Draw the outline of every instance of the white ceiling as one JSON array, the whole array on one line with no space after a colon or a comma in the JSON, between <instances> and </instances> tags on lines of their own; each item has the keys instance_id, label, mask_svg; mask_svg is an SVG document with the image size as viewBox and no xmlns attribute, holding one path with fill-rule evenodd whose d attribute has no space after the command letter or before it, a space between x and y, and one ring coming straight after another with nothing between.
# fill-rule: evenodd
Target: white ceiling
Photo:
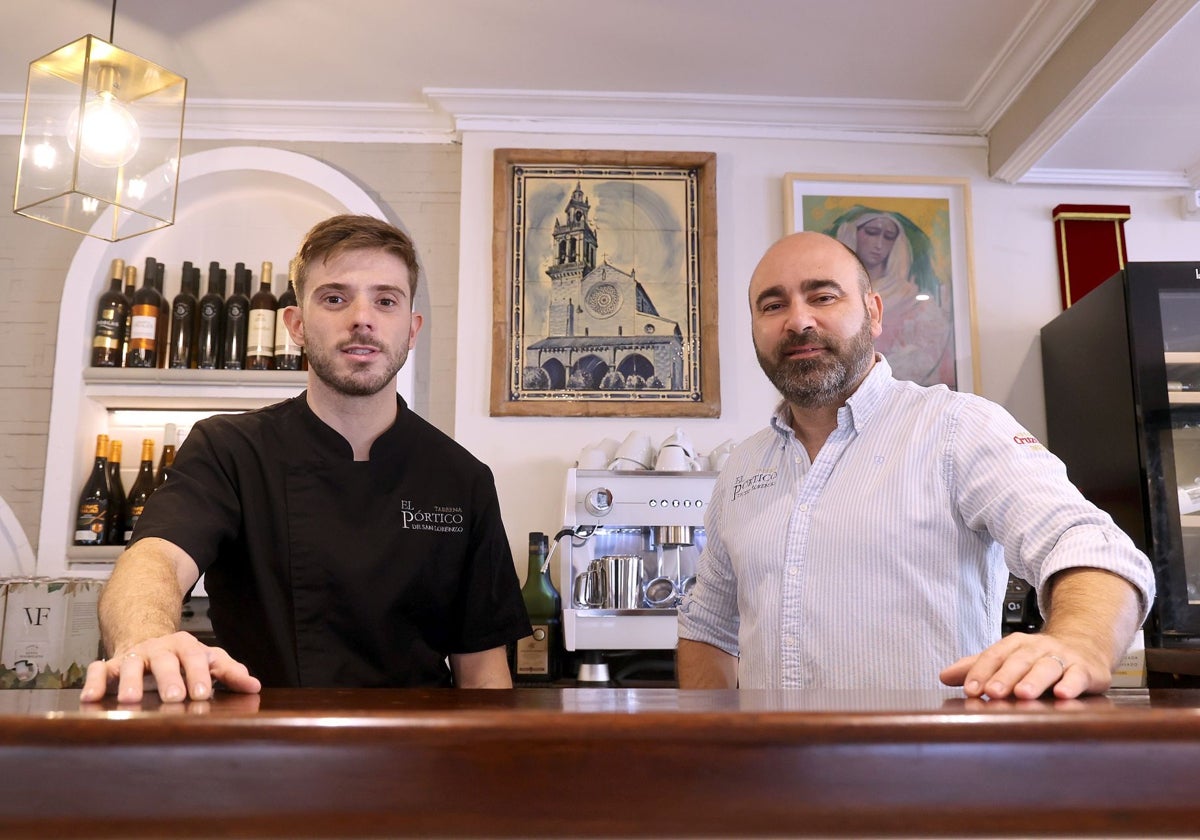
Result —
<instances>
[{"instance_id":1,"label":"white ceiling","mask_svg":"<svg viewBox=\"0 0 1200 840\"><path fill-rule=\"evenodd\" d=\"M1198 0L588 0L119 0L114 43L189 77L186 137L339 140L445 139L474 128L774 137L862 136L863 132L990 144L991 170L1000 180L1200 187L1200 49ZM27 62L89 32L108 39L112 0L5 0L0 43L0 133L19 134Z\"/></svg>"}]
</instances>

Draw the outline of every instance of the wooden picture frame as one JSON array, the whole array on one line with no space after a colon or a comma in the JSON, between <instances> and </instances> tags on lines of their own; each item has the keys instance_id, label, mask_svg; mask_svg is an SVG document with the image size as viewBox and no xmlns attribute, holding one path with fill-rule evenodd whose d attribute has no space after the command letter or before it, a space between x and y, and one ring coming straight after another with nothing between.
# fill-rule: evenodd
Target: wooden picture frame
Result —
<instances>
[{"instance_id":1,"label":"wooden picture frame","mask_svg":"<svg viewBox=\"0 0 1200 840\"><path fill-rule=\"evenodd\" d=\"M873 286L883 299L883 333L875 343L899 379L909 379L924 385L944 384L959 391L977 392L980 383L969 182L965 179L935 177L849 176L814 173L788 173L784 179L786 234L811 229L837 237L858 254L872 275Z\"/></svg>"},{"instance_id":2,"label":"wooden picture frame","mask_svg":"<svg viewBox=\"0 0 1200 840\"><path fill-rule=\"evenodd\" d=\"M720 413L719 387L715 179L716 156L712 153L499 149L494 152L493 343L491 415L717 417Z\"/></svg>"}]
</instances>

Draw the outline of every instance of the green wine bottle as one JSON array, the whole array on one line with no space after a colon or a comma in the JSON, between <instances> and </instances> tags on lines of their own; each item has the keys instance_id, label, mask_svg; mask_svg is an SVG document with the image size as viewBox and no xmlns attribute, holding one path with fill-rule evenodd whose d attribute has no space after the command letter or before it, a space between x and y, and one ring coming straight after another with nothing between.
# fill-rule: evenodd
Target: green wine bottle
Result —
<instances>
[{"instance_id":1,"label":"green wine bottle","mask_svg":"<svg viewBox=\"0 0 1200 840\"><path fill-rule=\"evenodd\" d=\"M563 654L561 623L561 598L553 584L547 564L548 538L541 532L531 532L529 536L529 561L526 581L521 591L523 601L534 633L517 641L514 646L511 667L514 684L551 683L561 677Z\"/></svg>"}]
</instances>

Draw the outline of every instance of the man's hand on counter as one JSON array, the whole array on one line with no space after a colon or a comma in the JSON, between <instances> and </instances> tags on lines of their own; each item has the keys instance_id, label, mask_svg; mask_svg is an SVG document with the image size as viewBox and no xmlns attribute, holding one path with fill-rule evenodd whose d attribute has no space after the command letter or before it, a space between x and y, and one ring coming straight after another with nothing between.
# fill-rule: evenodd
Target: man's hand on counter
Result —
<instances>
[{"instance_id":1,"label":"man's hand on counter","mask_svg":"<svg viewBox=\"0 0 1200 840\"><path fill-rule=\"evenodd\" d=\"M1025 700L1037 698L1050 691L1058 699L1070 699L1084 694L1101 693L1111 685L1111 667L1095 650L1043 632L1036 634L1013 633L976 655L962 658L941 672L940 679L946 685L963 687L966 695L972 698L987 696L993 699L1010 697Z\"/></svg>"},{"instance_id":2,"label":"man's hand on counter","mask_svg":"<svg viewBox=\"0 0 1200 840\"><path fill-rule=\"evenodd\" d=\"M224 687L236 692L257 693L261 688L260 681L250 675L246 667L228 655L222 648L205 645L189 633L181 631L141 642L125 650L117 651L110 658L94 661L89 665L80 697L81 702L96 702L112 691L116 692L118 703L139 703L147 686L155 686L162 701L206 700L212 696L214 679L220 680Z\"/></svg>"},{"instance_id":3,"label":"man's hand on counter","mask_svg":"<svg viewBox=\"0 0 1200 840\"><path fill-rule=\"evenodd\" d=\"M1055 697L1065 699L1106 691L1111 685L1112 671L1128 648L1144 616L1139 593L1129 582L1105 570L1080 567L1057 572L1049 581L1043 632L1032 634L1013 633L974 656L965 657L946 668L939 677L947 685L963 686L967 696L1011 697L1030 700L1052 690Z\"/></svg>"}]
</instances>

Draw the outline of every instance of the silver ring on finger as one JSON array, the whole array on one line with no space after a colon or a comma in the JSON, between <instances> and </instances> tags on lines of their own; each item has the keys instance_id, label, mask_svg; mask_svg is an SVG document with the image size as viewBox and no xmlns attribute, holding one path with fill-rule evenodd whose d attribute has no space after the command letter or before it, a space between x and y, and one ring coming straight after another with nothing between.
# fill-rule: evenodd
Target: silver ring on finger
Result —
<instances>
[{"instance_id":1,"label":"silver ring on finger","mask_svg":"<svg viewBox=\"0 0 1200 840\"><path fill-rule=\"evenodd\" d=\"M1066 662L1060 657L1054 654L1047 654L1042 658L1049 658L1053 660L1060 665L1060 669L1064 674L1068 667Z\"/></svg>"}]
</instances>

